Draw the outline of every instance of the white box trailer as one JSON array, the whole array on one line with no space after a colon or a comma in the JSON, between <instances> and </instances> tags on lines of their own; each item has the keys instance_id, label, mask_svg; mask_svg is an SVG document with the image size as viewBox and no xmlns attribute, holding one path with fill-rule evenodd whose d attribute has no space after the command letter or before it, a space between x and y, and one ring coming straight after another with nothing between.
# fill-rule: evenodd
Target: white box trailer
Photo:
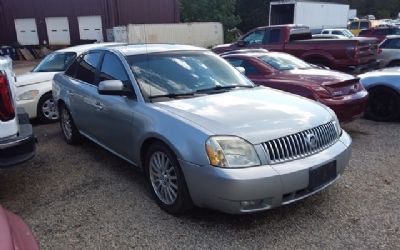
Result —
<instances>
[{"instance_id":1,"label":"white box trailer","mask_svg":"<svg viewBox=\"0 0 400 250\"><path fill-rule=\"evenodd\" d=\"M291 24L300 24L308 26L315 33L327 28L346 28L347 26L349 10L349 5L343 4L331 3L289 0L290 1L279 1L270 3L269 23L270 25Z\"/></svg>"},{"instance_id":2,"label":"white box trailer","mask_svg":"<svg viewBox=\"0 0 400 250\"><path fill-rule=\"evenodd\" d=\"M115 27L114 34L115 41L122 42L126 42L134 44L143 43L168 43L192 45L207 48L224 43L224 33L222 24L217 22L200 22L198 23L185 23L163 24L131 24L127 26L126 35L123 27ZM123 40L127 39L127 41Z\"/></svg>"}]
</instances>

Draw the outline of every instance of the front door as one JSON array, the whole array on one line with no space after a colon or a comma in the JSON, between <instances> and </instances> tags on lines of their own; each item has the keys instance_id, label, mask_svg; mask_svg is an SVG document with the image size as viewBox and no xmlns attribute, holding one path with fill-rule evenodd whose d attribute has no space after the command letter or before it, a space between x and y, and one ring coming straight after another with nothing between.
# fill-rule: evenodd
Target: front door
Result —
<instances>
[{"instance_id":1,"label":"front door","mask_svg":"<svg viewBox=\"0 0 400 250\"><path fill-rule=\"evenodd\" d=\"M133 115L135 108L138 104L135 97L101 95L96 92L95 97L96 108L93 122L97 128L94 132L95 138L102 144L116 153L126 158L131 159L134 145L132 138L133 128ZM114 54L106 52L99 72L99 82L109 80L121 80L124 84L131 85L128 75L120 59Z\"/></svg>"}]
</instances>

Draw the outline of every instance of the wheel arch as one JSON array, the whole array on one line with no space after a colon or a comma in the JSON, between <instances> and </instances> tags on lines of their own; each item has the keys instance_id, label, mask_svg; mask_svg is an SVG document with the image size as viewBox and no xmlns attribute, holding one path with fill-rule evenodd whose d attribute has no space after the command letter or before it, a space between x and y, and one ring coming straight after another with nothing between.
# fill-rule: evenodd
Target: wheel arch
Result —
<instances>
[{"instance_id":1,"label":"wheel arch","mask_svg":"<svg viewBox=\"0 0 400 250\"><path fill-rule=\"evenodd\" d=\"M179 152L176 147L165 138L161 136L152 134L145 138L141 144L140 148L139 157L140 167L144 170L146 156L147 150L148 152L149 147L155 143L159 143L163 144L171 150L177 158L178 160L182 158Z\"/></svg>"}]
</instances>

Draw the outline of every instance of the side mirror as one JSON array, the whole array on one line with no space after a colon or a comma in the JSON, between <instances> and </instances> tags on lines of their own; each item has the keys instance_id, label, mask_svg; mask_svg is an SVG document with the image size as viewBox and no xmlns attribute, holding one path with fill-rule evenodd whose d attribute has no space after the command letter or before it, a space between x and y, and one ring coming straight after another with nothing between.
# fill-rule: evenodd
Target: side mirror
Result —
<instances>
[{"instance_id":1,"label":"side mirror","mask_svg":"<svg viewBox=\"0 0 400 250\"><path fill-rule=\"evenodd\" d=\"M235 67L241 74L245 75L246 73L246 71L244 67Z\"/></svg>"},{"instance_id":2,"label":"side mirror","mask_svg":"<svg viewBox=\"0 0 400 250\"><path fill-rule=\"evenodd\" d=\"M101 81L98 86L98 93L101 95L113 95L124 96L128 96L132 95L132 90L125 86L123 82L119 80L107 80L105 81Z\"/></svg>"},{"instance_id":3,"label":"side mirror","mask_svg":"<svg viewBox=\"0 0 400 250\"><path fill-rule=\"evenodd\" d=\"M237 42L237 46L240 47L245 47L246 46L246 42L242 40L240 40Z\"/></svg>"}]
</instances>

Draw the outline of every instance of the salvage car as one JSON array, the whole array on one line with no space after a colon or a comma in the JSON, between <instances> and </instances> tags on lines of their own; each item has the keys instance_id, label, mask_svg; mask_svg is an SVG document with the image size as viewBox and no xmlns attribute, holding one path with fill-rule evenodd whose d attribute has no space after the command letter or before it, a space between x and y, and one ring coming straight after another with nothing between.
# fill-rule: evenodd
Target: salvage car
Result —
<instances>
[{"instance_id":1,"label":"salvage car","mask_svg":"<svg viewBox=\"0 0 400 250\"><path fill-rule=\"evenodd\" d=\"M51 94L52 80L55 74L65 71L65 70L76 57L86 50L103 46L108 46L117 45L120 43L103 43L99 44L90 44L71 47L53 52L47 56L30 72L16 78L16 84L17 88L16 97L18 107L23 107L26 111L31 119L37 118L42 122L50 122L58 120L59 116Z\"/></svg>"},{"instance_id":2,"label":"salvage car","mask_svg":"<svg viewBox=\"0 0 400 250\"><path fill-rule=\"evenodd\" d=\"M152 194L159 206L166 211L174 214L183 212L192 206L207 207L229 213L247 213L261 211L288 204L312 195L334 183L342 174L349 160L351 152L351 138L340 126L338 119L331 109L316 102L277 90L255 85L227 62L210 51L200 48L182 45L153 44L149 45L131 45L91 50L78 57L65 73L56 75L53 82L53 95L59 109L62 133L67 143L72 144L80 143L83 135L118 156L143 169Z\"/></svg>"},{"instance_id":3,"label":"salvage car","mask_svg":"<svg viewBox=\"0 0 400 250\"><path fill-rule=\"evenodd\" d=\"M360 75L359 74L360 81L363 85L368 91L370 96L367 111L367 116L372 119L376 121L380 121L385 122L398 120L400 117L400 67L393 67L370 72Z\"/></svg>"},{"instance_id":4,"label":"salvage car","mask_svg":"<svg viewBox=\"0 0 400 250\"><path fill-rule=\"evenodd\" d=\"M0 168L3 168L15 165L31 159L35 154L35 140L32 128L27 115L23 109L17 109L14 99L15 95L14 77L12 69L12 63L10 58L0 57Z\"/></svg>"},{"instance_id":5,"label":"salvage car","mask_svg":"<svg viewBox=\"0 0 400 250\"><path fill-rule=\"evenodd\" d=\"M239 51L222 54L222 57L236 67L241 67L245 69L245 75L255 83L261 85L285 91L318 101L333 109L341 122L348 122L363 116L367 107L368 93L360 83L358 78L351 75L335 71L324 69L307 63L300 59L285 53L275 52L253 51Z\"/></svg>"},{"instance_id":6,"label":"salvage car","mask_svg":"<svg viewBox=\"0 0 400 250\"><path fill-rule=\"evenodd\" d=\"M381 43L379 47L381 52L379 53L378 58L381 62L381 66L384 67L399 67L400 65L400 35L396 35L394 36L389 36Z\"/></svg>"},{"instance_id":7,"label":"salvage car","mask_svg":"<svg viewBox=\"0 0 400 250\"><path fill-rule=\"evenodd\" d=\"M377 61L378 43L376 39L370 38L338 39L312 39L312 34L309 27L301 25L277 25L273 26L259 27L250 31L234 43L215 46L212 50L216 53L220 54L234 50L247 49L265 49L276 52L285 52L295 56L309 63L327 67L337 70L356 74L368 70L374 69L379 67L379 62Z\"/></svg>"}]
</instances>

